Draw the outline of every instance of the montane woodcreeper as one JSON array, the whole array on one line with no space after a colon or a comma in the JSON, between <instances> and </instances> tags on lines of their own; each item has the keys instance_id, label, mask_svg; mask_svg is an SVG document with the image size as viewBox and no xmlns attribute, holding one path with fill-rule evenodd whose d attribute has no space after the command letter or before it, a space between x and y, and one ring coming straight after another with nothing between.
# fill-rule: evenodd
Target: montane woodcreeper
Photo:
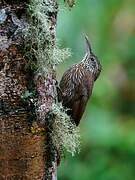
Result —
<instances>
[{"instance_id":1,"label":"montane woodcreeper","mask_svg":"<svg viewBox=\"0 0 135 180\"><path fill-rule=\"evenodd\" d=\"M64 107L67 108L67 114L71 116L71 118L72 122L76 124L77 127L83 114L85 110L86 106L87 103L92 93L92 91L94 83L99 76L99 75L101 71L101 65L98 59L93 52L89 41L87 37L85 35L86 45L86 53L84 57L80 63L74 65L65 72L60 82L60 92L62 93L58 93L59 95L59 100L61 100Z\"/></svg>"}]
</instances>

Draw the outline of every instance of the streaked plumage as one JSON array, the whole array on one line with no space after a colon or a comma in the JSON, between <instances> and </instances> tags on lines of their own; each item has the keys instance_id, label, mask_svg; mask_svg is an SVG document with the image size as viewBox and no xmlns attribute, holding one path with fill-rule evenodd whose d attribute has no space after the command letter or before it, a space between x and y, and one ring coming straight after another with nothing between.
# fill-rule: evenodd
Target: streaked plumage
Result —
<instances>
[{"instance_id":1,"label":"streaked plumage","mask_svg":"<svg viewBox=\"0 0 135 180\"><path fill-rule=\"evenodd\" d=\"M95 55L92 53L90 44L87 37L86 38L85 36L87 49L86 54L83 60L78 64L73 65L73 66L66 71L62 77L61 82L60 80L61 99L63 106L69 109L67 113L71 116L72 121L78 126L78 125L83 114L87 103L90 96L91 96L94 83L94 82L98 77L100 73L101 69L101 67L100 63Z\"/></svg>"}]
</instances>

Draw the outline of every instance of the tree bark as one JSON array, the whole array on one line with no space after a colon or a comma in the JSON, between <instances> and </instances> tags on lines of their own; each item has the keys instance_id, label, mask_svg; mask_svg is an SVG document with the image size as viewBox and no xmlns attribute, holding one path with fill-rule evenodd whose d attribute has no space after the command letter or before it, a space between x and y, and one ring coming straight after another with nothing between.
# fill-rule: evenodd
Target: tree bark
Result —
<instances>
[{"instance_id":1,"label":"tree bark","mask_svg":"<svg viewBox=\"0 0 135 180\"><path fill-rule=\"evenodd\" d=\"M48 133L49 129L47 123L45 128L45 135L38 134L38 133L34 135L31 131L32 123L33 120L36 120L36 116L33 112L33 108L29 103L25 104L21 98L22 94L30 88L31 82L35 81L35 88L38 93L38 102L39 106L46 104L44 108L45 116L50 109L52 104L55 100L55 82L56 82L54 70L50 68L50 72L47 77L39 76L35 78L33 72L28 71L26 67L28 62L23 53L24 43L25 43L22 35L23 31L28 25L27 19L26 6L26 1L1 0L0 5L0 72L0 180L12 179L17 180L22 179L27 180L39 180L43 179L48 180L56 179L57 169L56 155L56 151L51 146L51 138ZM55 44L55 36L56 20L57 14L56 7L57 5L56 0L47 0L53 6L51 7L55 6L55 11L48 14L48 20L50 24L50 32ZM39 122L40 120L40 112L39 114ZM51 88L51 94L49 94Z\"/></svg>"}]
</instances>

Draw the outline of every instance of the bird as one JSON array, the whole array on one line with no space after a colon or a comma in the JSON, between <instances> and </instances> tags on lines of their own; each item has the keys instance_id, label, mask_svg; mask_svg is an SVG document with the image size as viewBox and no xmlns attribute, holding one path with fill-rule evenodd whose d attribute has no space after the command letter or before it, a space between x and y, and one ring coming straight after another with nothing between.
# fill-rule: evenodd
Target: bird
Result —
<instances>
[{"instance_id":1,"label":"bird","mask_svg":"<svg viewBox=\"0 0 135 180\"><path fill-rule=\"evenodd\" d=\"M87 103L90 98L92 94L93 87L95 82L99 76L102 68L101 64L96 55L93 53L90 42L87 36L85 35L86 48L86 52L84 57L83 58L80 63L75 64L66 71L63 75L60 81L59 86L58 100L62 102L63 107L67 109L67 113L71 118L72 123L78 126L86 107Z\"/></svg>"}]
</instances>

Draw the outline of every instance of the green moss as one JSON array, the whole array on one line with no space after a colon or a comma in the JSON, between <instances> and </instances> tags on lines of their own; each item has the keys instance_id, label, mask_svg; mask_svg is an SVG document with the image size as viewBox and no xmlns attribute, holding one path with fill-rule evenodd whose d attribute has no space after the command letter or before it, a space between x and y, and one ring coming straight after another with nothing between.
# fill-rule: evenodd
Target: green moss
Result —
<instances>
[{"instance_id":1,"label":"green moss","mask_svg":"<svg viewBox=\"0 0 135 180\"><path fill-rule=\"evenodd\" d=\"M75 7L76 1L74 0L64 0L65 4L69 6L70 10L74 5Z\"/></svg>"},{"instance_id":2,"label":"green moss","mask_svg":"<svg viewBox=\"0 0 135 180\"><path fill-rule=\"evenodd\" d=\"M39 73L44 76L48 74L50 69L55 68L56 65L62 62L71 55L71 54L69 49L60 49L58 44L54 41L56 41L52 35L50 29L50 22L47 11L48 12L56 13L54 12L57 11L57 6L56 9L52 7L48 0L31 0L29 5L28 8L28 12L30 16L30 24L27 31L25 36L26 42L26 54L29 60L29 64L33 66L36 71L35 73ZM62 106L61 104L53 104L51 112L54 118L53 119L53 126L50 133L54 147L55 147L60 151L64 149L65 149L73 155L79 148L79 132L75 125L71 123L70 117L66 114L66 112ZM23 97L31 96L31 92L26 92Z\"/></svg>"},{"instance_id":3,"label":"green moss","mask_svg":"<svg viewBox=\"0 0 135 180\"><path fill-rule=\"evenodd\" d=\"M67 114L65 110L60 103L58 104L53 104L52 110L52 114L53 112L55 118L54 119L52 135L53 139L53 142L56 146L59 151L67 150L69 152L73 155L77 152L79 152L80 144L80 138L79 129L76 125L72 123L70 118Z\"/></svg>"},{"instance_id":4,"label":"green moss","mask_svg":"<svg viewBox=\"0 0 135 180\"><path fill-rule=\"evenodd\" d=\"M53 6L52 8L50 4L48 5L47 1L41 0L31 0L29 5L28 7L28 11L30 15L30 25L27 32L25 37L26 41L27 49L29 49L29 53L27 53L27 57L32 61L34 60L35 61L31 63L33 67L33 63L35 69L35 62L37 66L37 70L40 72L47 72L48 68L50 67L54 67L61 62L66 58L70 57L70 53L69 49L60 49L56 43L54 43L55 39L53 39L50 29L50 19L49 21L47 12L57 11L57 7L55 10Z\"/></svg>"},{"instance_id":5,"label":"green moss","mask_svg":"<svg viewBox=\"0 0 135 180\"><path fill-rule=\"evenodd\" d=\"M30 99L28 98L33 98L35 95L35 91L31 92L33 91L30 92L29 90L27 90L23 92L21 96L22 99L25 100Z\"/></svg>"}]
</instances>

